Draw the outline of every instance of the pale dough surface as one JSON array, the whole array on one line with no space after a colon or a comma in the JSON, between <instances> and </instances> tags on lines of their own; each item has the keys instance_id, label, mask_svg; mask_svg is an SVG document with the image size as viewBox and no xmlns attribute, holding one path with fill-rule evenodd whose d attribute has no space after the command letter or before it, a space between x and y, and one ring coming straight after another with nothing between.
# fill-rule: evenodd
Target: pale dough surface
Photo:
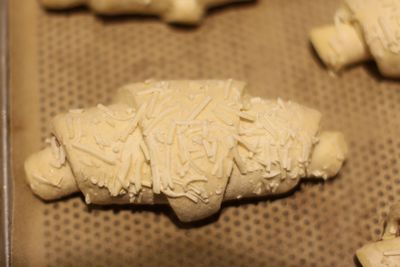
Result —
<instances>
[{"instance_id":1,"label":"pale dough surface","mask_svg":"<svg viewBox=\"0 0 400 267\"><path fill-rule=\"evenodd\" d=\"M381 241L375 243L369 244L357 251L357 256L359 260L363 267L400 267L400 238L397 238L389 240Z\"/></svg>"},{"instance_id":2,"label":"pale dough surface","mask_svg":"<svg viewBox=\"0 0 400 267\"><path fill-rule=\"evenodd\" d=\"M391 207L389 214L388 219L386 223L383 236L381 241L369 244L366 245L357 251L357 256L361 264L365 267L400 267L400 202Z\"/></svg>"}]
</instances>

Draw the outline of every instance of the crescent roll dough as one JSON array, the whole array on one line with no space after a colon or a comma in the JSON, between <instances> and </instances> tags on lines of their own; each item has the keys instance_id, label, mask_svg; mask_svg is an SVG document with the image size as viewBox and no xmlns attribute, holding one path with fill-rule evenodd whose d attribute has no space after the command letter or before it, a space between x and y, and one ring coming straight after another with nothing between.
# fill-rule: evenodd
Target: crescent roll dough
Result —
<instances>
[{"instance_id":1,"label":"crescent roll dough","mask_svg":"<svg viewBox=\"0 0 400 267\"><path fill-rule=\"evenodd\" d=\"M222 201L226 200L273 195L286 192L295 187L302 177L320 177L326 179L337 174L347 154L347 148L342 134L335 132L319 132L321 113L291 102L266 100L244 95L246 84L239 81L200 80L196 81L150 81L128 85L120 89L112 104L108 106L101 105L83 110L73 110L55 117L52 122L53 132L48 147L27 159L25 165L27 179L34 193L45 199L55 199L79 190L83 193L87 203L102 204L169 204L181 221L193 221L207 217L219 211Z\"/></svg>"},{"instance_id":2,"label":"crescent roll dough","mask_svg":"<svg viewBox=\"0 0 400 267\"><path fill-rule=\"evenodd\" d=\"M92 9L95 12L99 14L109 15L126 14L141 14L158 15L167 22L173 23L192 24L200 23L204 15L206 9L211 7L225 4L233 2L246 1L244 0L40 0L43 6L50 9L62 9L85 5Z\"/></svg>"},{"instance_id":3,"label":"crescent roll dough","mask_svg":"<svg viewBox=\"0 0 400 267\"><path fill-rule=\"evenodd\" d=\"M400 225L400 203L396 203L398 204L393 205L389 214L389 217L385 227L383 236L381 241L369 244L366 245L357 251L357 256L362 266L367 267L396 267L400 266L400 239L399 235Z\"/></svg>"},{"instance_id":4,"label":"crescent roll dough","mask_svg":"<svg viewBox=\"0 0 400 267\"><path fill-rule=\"evenodd\" d=\"M385 76L390 77L400 77L400 1L394 0L344 0L343 6L339 8L335 15L334 24L316 28L311 31L310 37L311 41L319 56L326 65L333 70L337 71L349 65L371 59L375 60L381 73Z\"/></svg>"}]
</instances>

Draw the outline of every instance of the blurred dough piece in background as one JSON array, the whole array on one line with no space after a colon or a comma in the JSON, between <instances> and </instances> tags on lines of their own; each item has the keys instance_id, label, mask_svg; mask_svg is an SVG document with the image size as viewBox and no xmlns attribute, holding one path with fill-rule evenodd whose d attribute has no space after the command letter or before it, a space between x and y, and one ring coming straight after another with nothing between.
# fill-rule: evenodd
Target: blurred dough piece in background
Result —
<instances>
[{"instance_id":1,"label":"blurred dough piece in background","mask_svg":"<svg viewBox=\"0 0 400 267\"><path fill-rule=\"evenodd\" d=\"M328 68L336 72L350 65L369 60L375 61L381 74L387 77L400 78L400 1L396 0L383 1L381 0L345 0L334 16L334 24L313 28L310 34L311 42L320 58Z\"/></svg>"},{"instance_id":2,"label":"blurred dough piece in background","mask_svg":"<svg viewBox=\"0 0 400 267\"><path fill-rule=\"evenodd\" d=\"M207 9L213 7L238 2L245 2L248 0L39 0L43 6L49 9L63 9L76 7L85 5L96 13L104 15L136 14L151 15L159 16L168 23L187 24L197 24L201 23Z\"/></svg>"}]
</instances>

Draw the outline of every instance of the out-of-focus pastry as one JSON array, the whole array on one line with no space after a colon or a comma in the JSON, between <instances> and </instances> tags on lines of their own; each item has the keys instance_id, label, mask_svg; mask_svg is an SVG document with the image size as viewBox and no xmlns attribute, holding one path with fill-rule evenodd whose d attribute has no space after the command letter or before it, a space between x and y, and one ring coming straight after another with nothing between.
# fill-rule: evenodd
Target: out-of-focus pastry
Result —
<instances>
[{"instance_id":1,"label":"out-of-focus pastry","mask_svg":"<svg viewBox=\"0 0 400 267\"><path fill-rule=\"evenodd\" d=\"M338 71L349 65L369 60L375 60L383 76L400 78L400 1L394 0L385 1L381 0L345 0L334 16L334 24L312 29L310 36L311 42L323 62L332 70Z\"/></svg>"},{"instance_id":2,"label":"out-of-focus pastry","mask_svg":"<svg viewBox=\"0 0 400 267\"><path fill-rule=\"evenodd\" d=\"M242 2L247 0L40 0L43 6L50 9L62 9L85 5L87 6L96 13L106 15L131 14L157 15L167 22L171 23L192 24L196 24L200 23L204 16L207 9L213 7L235 2Z\"/></svg>"}]
</instances>

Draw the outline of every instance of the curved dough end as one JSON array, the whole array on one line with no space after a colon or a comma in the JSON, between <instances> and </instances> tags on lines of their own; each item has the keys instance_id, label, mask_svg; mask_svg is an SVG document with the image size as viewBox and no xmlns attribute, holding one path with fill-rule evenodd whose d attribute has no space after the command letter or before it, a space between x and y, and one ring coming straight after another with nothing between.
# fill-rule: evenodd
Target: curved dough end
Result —
<instances>
[{"instance_id":1,"label":"curved dough end","mask_svg":"<svg viewBox=\"0 0 400 267\"><path fill-rule=\"evenodd\" d=\"M356 28L348 24L341 24L339 25L330 25L314 28L310 34L310 40L318 55L327 67L335 71L338 71L347 66L370 59L369 51L364 42L361 35Z\"/></svg>"},{"instance_id":2,"label":"curved dough end","mask_svg":"<svg viewBox=\"0 0 400 267\"><path fill-rule=\"evenodd\" d=\"M77 186L69 164L66 162L59 168L54 167L51 163L53 159L51 148L48 147L30 156L25 162L24 166L26 174L26 178L29 185L33 192L41 198L47 200L54 200L69 195L78 191L78 187Z\"/></svg>"},{"instance_id":3,"label":"curved dough end","mask_svg":"<svg viewBox=\"0 0 400 267\"><path fill-rule=\"evenodd\" d=\"M334 176L338 173L342 166L347 156L348 152L348 148L343 134L339 132L331 132L327 131L320 134L319 138L319 142L315 146L311 159L310 164L307 169L309 177L321 177L327 179Z\"/></svg>"}]
</instances>

